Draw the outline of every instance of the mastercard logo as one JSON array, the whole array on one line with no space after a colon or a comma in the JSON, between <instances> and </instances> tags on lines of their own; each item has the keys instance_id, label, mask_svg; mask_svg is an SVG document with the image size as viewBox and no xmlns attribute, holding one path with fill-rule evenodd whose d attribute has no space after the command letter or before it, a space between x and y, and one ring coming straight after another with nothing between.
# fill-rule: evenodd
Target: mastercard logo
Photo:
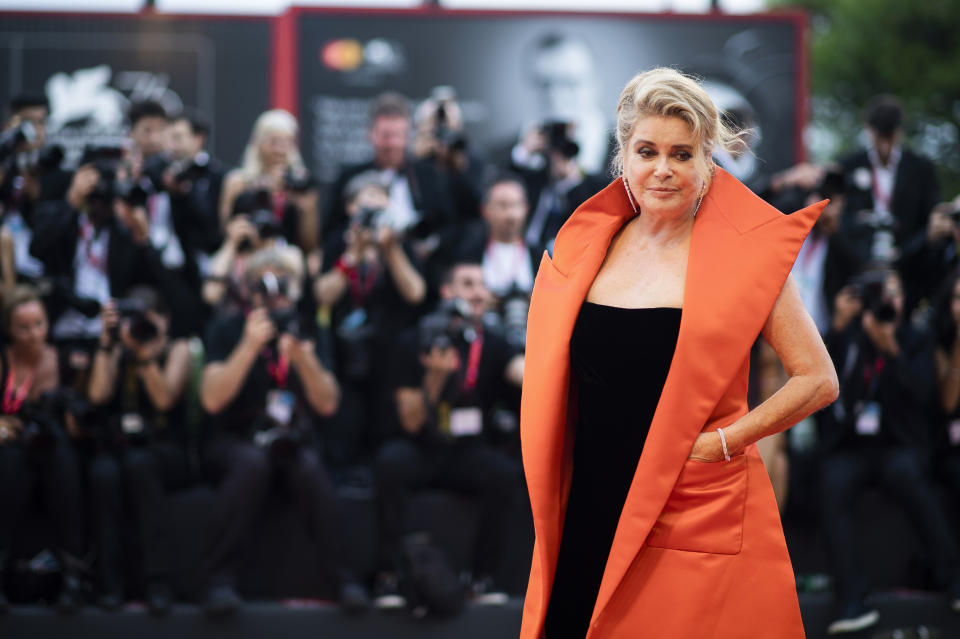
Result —
<instances>
[{"instance_id":1,"label":"mastercard logo","mask_svg":"<svg viewBox=\"0 0 960 639\"><path fill-rule=\"evenodd\" d=\"M324 66L330 69L343 72L355 70L364 62L364 51L363 46L359 41L351 39L340 39L327 42L321 51L320 57Z\"/></svg>"}]
</instances>

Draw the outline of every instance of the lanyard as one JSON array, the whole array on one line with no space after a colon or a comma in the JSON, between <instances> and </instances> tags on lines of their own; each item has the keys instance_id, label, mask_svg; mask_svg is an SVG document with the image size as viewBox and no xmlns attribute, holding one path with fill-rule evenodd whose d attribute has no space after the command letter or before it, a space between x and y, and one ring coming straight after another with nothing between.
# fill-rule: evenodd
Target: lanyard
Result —
<instances>
[{"instance_id":1,"label":"lanyard","mask_svg":"<svg viewBox=\"0 0 960 639\"><path fill-rule=\"evenodd\" d=\"M14 414L19 410L26 398L32 385L34 376L34 371L30 373L19 387L15 387L15 369L11 356L10 365L4 391L2 405L3 414L9 415Z\"/></svg>"},{"instance_id":2,"label":"lanyard","mask_svg":"<svg viewBox=\"0 0 960 639\"><path fill-rule=\"evenodd\" d=\"M92 267L102 272L106 272L106 263L101 250L95 253L96 235L96 230L90 221L84 217L80 219L79 233L84 245L83 248L87 261Z\"/></svg>"},{"instance_id":3,"label":"lanyard","mask_svg":"<svg viewBox=\"0 0 960 639\"><path fill-rule=\"evenodd\" d=\"M868 364L864 368L864 381L867 388L869 397L873 397L881 375L885 367L885 358L879 355L875 360L872 366Z\"/></svg>"},{"instance_id":4,"label":"lanyard","mask_svg":"<svg viewBox=\"0 0 960 639\"><path fill-rule=\"evenodd\" d=\"M476 338L471 342L468 357L468 363L462 386L464 391L469 392L475 388L477 383L483 344L483 335L482 331L478 331Z\"/></svg>"},{"instance_id":5,"label":"lanyard","mask_svg":"<svg viewBox=\"0 0 960 639\"><path fill-rule=\"evenodd\" d=\"M267 368L268 372L280 389L285 389L289 375L289 359L283 355L279 355L275 361L271 355L268 355Z\"/></svg>"},{"instance_id":6,"label":"lanyard","mask_svg":"<svg viewBox=\"0 0 960 639\"><path fill-rule=\"evenodd\" d=\"M273 193L273 199L272 197L274 219L277 223L281 223L283 221L285 214L285 209L287 201L287 196L285 191L278 191Z\"/></svg>"},{"instance_id":7,"label":"lanyard","mask_svg":"<svg viewBox=\"0 0 960 639\"><path fill-rule=\"evenodd\" d=\"M377 264L367 264L367 272L365 278L361 278L360 272L358 267L351 268L348 273L348 279L350 284L352 296L356 307L362 307L364 302L376 283L379 272L379 268Z\"/></svg>"}]
</instances>

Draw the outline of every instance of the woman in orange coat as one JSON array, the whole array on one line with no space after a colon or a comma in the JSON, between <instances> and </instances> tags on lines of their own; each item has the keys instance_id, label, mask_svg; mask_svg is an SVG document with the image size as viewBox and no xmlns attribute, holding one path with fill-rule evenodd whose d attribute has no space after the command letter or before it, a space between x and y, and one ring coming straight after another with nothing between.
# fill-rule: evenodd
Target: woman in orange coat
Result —
<instances>
[{"instance_id":1,"label":"woman in orange coat","mask_svg":"<svg viewBox=\"0 0 960 639\"><path fill-rule=\"evenodd\" d=\"M754 442L784 429L832 401L837 395L837 373L788 273L802 243L822 209L822 203L785 217L711 162L712 151L735 144L738 138L725 128L713 103L695 80L669 69L656 69L634 77L620 96L617 130L619 178L576 210L557 237L552 260L544 255L531 299L521 417L523 455L537 535L521 630L521 639L660 639L798 638L804 636L793 576L772 488ZM750 346L762 331L791 376L779 392L750 412L746 399Z\"/></svg>"}]
</instances>

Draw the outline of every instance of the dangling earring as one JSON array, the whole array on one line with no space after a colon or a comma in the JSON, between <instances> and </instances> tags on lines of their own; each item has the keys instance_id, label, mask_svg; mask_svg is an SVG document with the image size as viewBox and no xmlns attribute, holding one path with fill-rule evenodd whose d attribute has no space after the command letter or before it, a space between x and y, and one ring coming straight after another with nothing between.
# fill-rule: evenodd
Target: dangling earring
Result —
<instances>
[{"instance_id":1,"label":"dangling earring","mask_svg":"<svg viewBox=\"0 0 960 639\"><path fill-rule=\"evenodd\" d=\"M693 213L693 217L695 218L698 212L704 196L703 192L699 198L697 204Z\"/></svg>"},{"instance_id":2,"label":"dangling earring","mask_svg":"<svg viewBox=\"0 0 960 639\"><path fill-rule=\"evenodd\" d=\"M639 212L637 205L629 188L629 186L625 175L621 174L621 179L625 189L628 199L635 214L638 214Z\"/></svg>"}]
</instances>

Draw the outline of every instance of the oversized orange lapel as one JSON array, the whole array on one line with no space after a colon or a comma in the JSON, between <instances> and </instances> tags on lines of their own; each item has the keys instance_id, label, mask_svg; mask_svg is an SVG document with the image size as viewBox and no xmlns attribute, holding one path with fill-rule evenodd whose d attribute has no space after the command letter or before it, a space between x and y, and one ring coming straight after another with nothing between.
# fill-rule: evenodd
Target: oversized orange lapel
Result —
<instances>
[{"instance_id":1,"label":"oversized orange lapel","mask_svg":"<svg viewBox=\"0 0 960 639\"><path fill-rule=\"evenodd\" d=\"M669 496L694 441L758 336L804 240L825 202L784 217L724 171L719 169L699 211L693 229L685 285L684 306L675 354L619 521L593 615L601 614L640 549ZM604 259L612 237L634 213L618 179L579 208L561 230L555 243L554 260L543 258L531 301L521 414L523 459L533 512L541 574L541 610L545 610L554 575L561 534L572 444L566 429L570 375L569 342L579 309Z\"/></svg>"}]
</instances>

